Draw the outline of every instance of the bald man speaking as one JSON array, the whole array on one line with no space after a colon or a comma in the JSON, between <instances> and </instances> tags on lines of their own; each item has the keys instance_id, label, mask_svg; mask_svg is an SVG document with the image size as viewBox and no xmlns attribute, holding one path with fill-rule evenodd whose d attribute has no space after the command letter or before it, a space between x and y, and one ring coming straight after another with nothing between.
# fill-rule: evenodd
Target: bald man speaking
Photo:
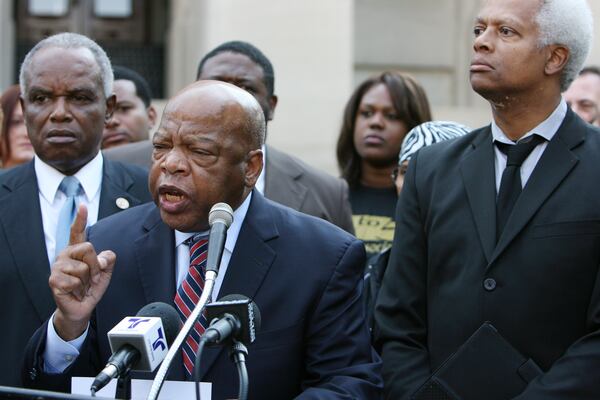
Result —
<instances>
[{"instance_id":1,"label":"bald man speaking","mask_svg":"<svg viewBox=\"0 0 600 400\"><path fill-rule=\"evenodd\" d=\"M227 202L234 210L234 221L229 230L213 298L241 293L256 302L262 313L262 327L254 343L249 347L248 368L251 399L273 398L366 399L379 398L381 389L380 361L372 354L360 299L365 251L360 241L333 225L271 202L253 189L262 168L261 146L264 140L265 124L262 109L250 94L225 82L200 81L182 90L166 106L160 126L153 140L154 149L149 184L155 202L134 208L97 224L89 230L86 238L79 220L84 218L85 209L81 209L71 231L71 242L54 263L50 284L57 306L55 314L32 338L29 344L23 377L29 387L65 390L71 376L95 376L111 354L106 333L126 315L131 315L150 302L160 301L176 306L179 287L186 281L190 260L188 245L194 248L193 240L209 230L208 212L216 202ZM213 399L234 398L237 393L237 373L225 350L207 349L201 368L202 381L213 382ZM174 361L169 379L189 379L189 362L183 356L180 362ZM75 361L64 365L66 357Z\"/></svg>"}]
</instances>

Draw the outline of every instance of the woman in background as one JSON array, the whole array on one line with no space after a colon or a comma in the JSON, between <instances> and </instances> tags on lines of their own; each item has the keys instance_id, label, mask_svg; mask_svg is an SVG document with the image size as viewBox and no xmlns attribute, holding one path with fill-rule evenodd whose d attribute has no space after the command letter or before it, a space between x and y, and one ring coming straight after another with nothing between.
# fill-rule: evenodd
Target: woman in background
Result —
<instances>
[{"instance_id":1,"label":"woman in background","mask_svg":"<svg viewBox=\"0 0 600 400\"><path fill-rule=\"evenodd\" d=\"M28 137L19 100L20 90L18 85L13 85L6 90L2 95L0 102L4 118L0 127L0 152L2 163L2 168L10 168L28 161L32 159L34 155L34 151Z\"/></svg>"},{"instance_id":2,"label":"woman in background","mask_svg":"<svg viewBox=\"0 0 600 400\"><path fill-rule=\"evenodd\" d=\"M429 104L423 88L409 75L398 72L385 72L362 82L354 92L346 105L340 134L337 145L337 157L342 176L348 182L350 189L349 193L356 236L364 242L369 257L377 254L392 244L394 229L394 213L397 200L397 193L393 182L390 178L392 172L397 165L401 144L408 131L422 123L432 119Z\"/></svg>"}]
</instances>

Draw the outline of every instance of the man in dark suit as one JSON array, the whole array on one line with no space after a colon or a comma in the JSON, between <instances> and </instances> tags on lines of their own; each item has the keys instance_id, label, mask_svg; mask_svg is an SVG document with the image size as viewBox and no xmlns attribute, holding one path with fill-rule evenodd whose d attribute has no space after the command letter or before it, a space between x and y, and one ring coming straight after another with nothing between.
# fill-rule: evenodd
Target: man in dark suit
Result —
<instances>
[{"instance_id":1,"label":"man in dark suit","mask_svg":"<svg viewBox=\"0 0 600 400\"><path fill-rule=\"evenodd\" d=\"M364 247L359 240L326 222L294 211L265 199L253 188L262 168L262 145L265 131L264 118L258 103L245 91L223 82L201 81L183 90L168 103L154 141L154 163L150 173L150 187L156 203L139 207L100 222L88 230L89 243L81 243L84 235L79 222L86 210L82 208L72 229L72 243L55 262L50 282L58 307L53 319L36 333L29 345L24 378L31 387L60 388L71 375L96 375L110 354L106 333L124 316L133 314L145 304L155 301L178 304L174 299L189 266L187 239L207 230L209 209L217 202L226 202L235 209L213 298L238 292L255 300L262 314L262 327L249 351L250 398L376 399L380 396L379 360L372 353L361 300ZM225 350L209 349L202 359L202 380L213 382L213 399L235 398L237 374ZM80 348L73 353L52 352L48 349L61 347L65 340ZM185 376L181 360L173 368L172 378L181 379ZM71 366L62 362L68 354L77 360ZM181 262L181 249L188 257Z\"/></svg>"},{"instance_id":2,"label":"man in dark suit","mask_svg":"<svg viewBox=\"0 0 600 400\"><path fill-rule=\"evenodd\" d=\"M592 18L586 1L487 0L474 23L474 52L470 70L472 88L492 104L493 124L452 141L425 148L411 159L397 210L395 240L376 309L377 343L381 347L387 399L407 399L484 321L490 321L504 338L527 359L531 359L543 370L516 399L600 399L600 384L596 374L600 367L600 283L599 279L600 203L600 133L569 110L561 95L581 68L590 48ZM520 150L528 146L524 161L516 160L514 149ZM495 365L484 366L491 377L496 373ZM485 379L471 383L485 389ZM516 183L511 192L507 183Z\"/></svg>"},{"instance_id":3,"label":"man in dark suit","mask_svg":"<svg viewBox=\"0 0 600 400\"><path fill-rule=\"evenodd\" d=\"M19 367L28 338L53 312L55 306L48 284L51 264L60 248L60 238L57 231L58 222L63 205L68 201L59 186L65 177L74 177L81 183L76 202L87 204L90 211L88 223L92 224L97 220L132 206L151 200L147 187L147 173L138 167L131 167L102 159L99 148L104 122L113 110L114 98L111 93L112 74L108 60L100 47L90 40L80 35L65 34L52 37L39 43L27 56L21 71L22 103L29 136L36 154L31 162L8 171L0 177L0 288L0 301L4 306L0 319L0 342L3 346L0 385L21 385Z\"/></svg>"},{"instance_id":4,"label":"man in dark suit","mask_svg":"<svg viewBox=\"0 0 600 400\"><path fill-rule=\"evenodd\" d=\"M268 198L298 211L324 219L351 233L354 232L351 209L348 197L348 187L346 181L327 174L290 155L265 144L263 148L265 166L256 188ZM249 43L235 41L224 43L211 51L200 62L196 79L210 79L224 81L240 87L252 94L262 107L267 122L273 120L277 97L274 93L274 73L272 64L261 51ZM152 148L151 140L119 147L105 152L107 158L144 165L150 165Z\"/></svg>"}]
</instances>

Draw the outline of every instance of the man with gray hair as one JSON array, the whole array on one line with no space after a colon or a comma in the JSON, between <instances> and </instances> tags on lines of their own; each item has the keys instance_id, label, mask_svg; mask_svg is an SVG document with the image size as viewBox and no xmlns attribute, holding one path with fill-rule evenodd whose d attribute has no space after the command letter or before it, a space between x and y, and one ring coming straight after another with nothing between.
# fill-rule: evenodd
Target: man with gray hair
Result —
<instances>
[{"instance_id":1,"label":"man with gray hair","mask_svg":"<svg viewBox=\"0 0 600 400\"><path fill-rule=\"evenodd\" d=\"M594 183L600 181L600 133L570 110L561 95L577 75L589 51L592 34L592 15L585 0L486 0L473 25L474 40L470 76L472 88L491 103L492 124L454 140L424 148L411 158L397 210L395 240L376 308L376 343L382 351L386 397L392 399L418 398L537 399L600 399L600 284L598 271L600 264L600 189Z\"/></svg>"},{"instance_id":2,"label":"man with gray hair","mask_svg":"<svg viewBox=\"0 0 600 400\"><path fill-rule=\"evenodd\" d=\"M36 154L32 161L7 172L0 177L0 283L0 302L6 306L0 316L0 342L3 346L0 385L20 385L19 367L28 338L54 312L55 306L48 284L51 264L68 242L69 230L77 205L85 204L89 211L87 224L91 225L99 219L130 207L150 200L146 172L142 169L104 160L99 150L104 124L113 111L115 97L112 93L113 76L110 62L105 53L95 42L78 34L64 33L42 40L26 56L20 71L21 103L29 137Z\"/></svg>"}]
</instances>

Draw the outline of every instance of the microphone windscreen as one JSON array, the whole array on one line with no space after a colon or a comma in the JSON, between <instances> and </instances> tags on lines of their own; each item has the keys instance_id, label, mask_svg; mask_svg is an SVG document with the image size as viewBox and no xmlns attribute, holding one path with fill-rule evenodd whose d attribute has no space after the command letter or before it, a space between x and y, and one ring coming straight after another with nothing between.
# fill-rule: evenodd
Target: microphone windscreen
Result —
<instances>
[{"instance_id":1,"label":"microphone windscreen","mask_svg":"<svg viewBox=\"0 0 600 400\"><path fill-rule=\"evenodd\" d=\"M226 227L229 227L233 221L233 210L228 204L220 202L213 205L209 213L208 217L209 225L212 226L215 222L220 221L226 225Z\"/></svg>"},{"instance_id":2,"label":"microphone windscreen","mask_svg":"<svg viewBox=\"0 0 600 400\"><path fill-rule=\"evenodd\" d=\"M252 301L246 296L239 294L229 294L219 299L219 302L223 301L250 300L250 305L252 309L254 320L255 330L259 332L261 325L261 316L260 311L258 307L254 301Z\"/></svg>"},{"instance_id":3,"label":"microphone windscreen","mask_svg":"<svg viewBox=\"0 0 600 400\"><path fill-rule=\"evenodd\" d=\"M174 308L168 304L161 302L155 302L147 305L140 309L136 316L149 317L157 317L161 318L168 346L171 346L175 338L179 332L182 324L179 314Z\"/></svg>"}]
</instances>

